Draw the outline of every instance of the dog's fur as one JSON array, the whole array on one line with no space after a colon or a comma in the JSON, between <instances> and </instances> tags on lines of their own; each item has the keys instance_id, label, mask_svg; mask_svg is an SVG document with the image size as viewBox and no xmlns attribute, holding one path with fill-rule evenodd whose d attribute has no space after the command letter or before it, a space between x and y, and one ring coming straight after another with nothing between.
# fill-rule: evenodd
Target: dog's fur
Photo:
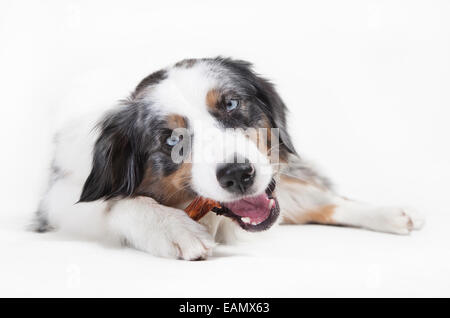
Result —
<instances>
[{"instance_id":1,"label":"dog's fur","mask_svg":"<svg viewBox=\"0 0 450 318\"><path fill-rule=\"evenodd\" d=\"M304 224L309 222L360 227L377 231L405 234L422 226L423 220L411 211L402 208L372 206L349 200L338 195L332 190L328 181L300 158L293 146L286 128L285 114L286 108L272 84L255 73L248 62L219 57L212 59L188 59L154 73L143 79L129 97L104 113L101 118L84 118L69 125L57 134L55 154L50 185L36 213L34 229L41 232L56 228L69 232L95 237L111 237L136 248L158 256L190 260L203 259L210 255L216 241L228 242L239 227L234 220L210 212L199 223L190 219L182 209L198 195L222 202L229 202L248 195L263 193L273 179L277 184L275 192L281 209L280 223ZM227 191L216 180L217 164L228 159L229 154L240 155L245 153L246 158L255 165L256 177L248 193L238 196ZM267 153L259 151L254 142L241 133L231 133L226 128L279 128L279 163L272 162ZM176 128L185 128L193 138L191 149L192 162L173 162L166 141ZM234 143L225 143L219 150L216 140L209 139L211 132L216 136L229 136ZM239 109L229 112L223 107L232 98L240 100ZM209 162L202 161L206 155L211 157ZM206 126L208 133L201 132Z\"/></svg>"}]
</instances>

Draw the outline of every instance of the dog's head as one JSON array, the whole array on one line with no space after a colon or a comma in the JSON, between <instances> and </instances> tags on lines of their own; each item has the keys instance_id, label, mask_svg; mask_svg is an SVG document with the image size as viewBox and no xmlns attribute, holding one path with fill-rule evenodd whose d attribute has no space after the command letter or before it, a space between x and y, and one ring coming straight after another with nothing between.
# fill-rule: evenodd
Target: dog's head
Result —
<instances>
[{"instance_id":1,"label":"dog's head","mask_svg":"<svg viewBox=\"0 0 450 318\"><path fill-rule=\"evenodd\" d=\"M193 59L182 61L169 68L153 73L141 81L129 98L105 116L99 125L100 134L94 148L92 170L86 181L80 198L81 202L141 195L150 196L162 204L182 208L198 195L221 202L223 206L222 213L234 219L244 229L254 231L266 229L274 223L279 213L279 208L274 195L276 166L278 159L282 161L294 150L286 130L285 115L285 106L271 83L254 73L249 63L225 58Z\"/></svg>"}]
</instances>

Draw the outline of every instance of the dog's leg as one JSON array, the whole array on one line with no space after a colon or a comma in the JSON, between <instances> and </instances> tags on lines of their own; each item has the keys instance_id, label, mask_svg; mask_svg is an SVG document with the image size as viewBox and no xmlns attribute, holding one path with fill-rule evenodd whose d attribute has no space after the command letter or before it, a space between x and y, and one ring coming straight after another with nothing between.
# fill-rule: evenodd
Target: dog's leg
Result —
<instances>
[{"instance_id":1,"label":"dog's leg","mask_svg":"<svg viewBox=\"0 0 450 318\"><path fill-rule=\"evenodd\" d=\"M212 249L215 244L213 239L204 226L190 219L184 211L160 205L152 199L147 197L137 197L132 199L124 199L114 202L107 214L109 229L123 241L136 248L150 253L157 256L190 260L204 259L211 254Z\"/></svg>"},{"instance_id":2,"label":"dog's leg","mask_svg":"<svg viewBox=\"0 0 450 318\"><path fill-rule=\"evenodd\" d=\"M214 245L214 241L204 226L190 219L184 211L160 205L152 199L147 197L140 197L117 200L86 202L74 204L78 199L79 185L71 178L61 178L52 183L41 203L39 210L35 217L32 229L39 232L53 228L67 234L88 239L103 240L110 234L115 241L122 241L135 248L157 256L189 260L204 259L209 255Z\"/></svg>"},{"instance_id":3,"label":"dog's leg","mask_svg":"<svg viewBox=\"0 0 450 318\"><path fill-rule=\"evenodd\" d=\"M408 234L411 230L421 228L424 221L417 213L410 209L395 207L379 207L353 201L339 196L330 189L329 183L315 172L297 157L291 156L288 166L282 172L277 189L277 195L281 206L282 223L298 224L313 223L353 226L377 231L401 234Z\"/></svg>"}]
</instances>

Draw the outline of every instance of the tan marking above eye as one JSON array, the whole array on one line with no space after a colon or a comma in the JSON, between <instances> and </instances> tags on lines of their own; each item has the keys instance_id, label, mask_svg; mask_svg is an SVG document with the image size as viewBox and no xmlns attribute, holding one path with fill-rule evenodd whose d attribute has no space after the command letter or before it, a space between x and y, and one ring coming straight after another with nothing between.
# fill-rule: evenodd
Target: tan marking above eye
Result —
<instances>
[{"instance_id":1,"label":"tan marking above eye","mask_svg":"<svg viewBox=\"0 0 450 318\"><path fill-rule=\"evenodd\" d=\"M206 96L206 104L208 108L212 110L216 108L219 102L221 95L218 89L213 89L209 90Z\"/></svg>"},{"instance_id":2,"label":"tan marking above eye","mask_svg":"<svg viewBox=\"0 0 450 318\"><path fill-rule=\"evenodd\" d=\"M171 114L167 116L167 122L168 128L172 129L181 128L187 128L187 123L185 117L175 114Z\"/></svg>"}]
</instances>

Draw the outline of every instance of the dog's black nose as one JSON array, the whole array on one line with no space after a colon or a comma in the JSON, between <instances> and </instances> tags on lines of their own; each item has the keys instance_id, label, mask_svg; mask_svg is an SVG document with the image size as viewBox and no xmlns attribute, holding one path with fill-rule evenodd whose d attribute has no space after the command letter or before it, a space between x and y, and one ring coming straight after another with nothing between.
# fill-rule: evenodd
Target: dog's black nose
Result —
<instances>
[{"instance_id":1,"label":"dog's black nose","mask_svg":"<svg viewBox=\"0 0 450 318\"><path fill-rule=\"evenodd\" d=\"M224 164L217 169L216 176L218 181L222 188L230 192L242 194L246 192L249 187L254 183L255 174L255 170L253 165L248 163L232 163L228 164Z\"/></svg>"}]
</instances>

